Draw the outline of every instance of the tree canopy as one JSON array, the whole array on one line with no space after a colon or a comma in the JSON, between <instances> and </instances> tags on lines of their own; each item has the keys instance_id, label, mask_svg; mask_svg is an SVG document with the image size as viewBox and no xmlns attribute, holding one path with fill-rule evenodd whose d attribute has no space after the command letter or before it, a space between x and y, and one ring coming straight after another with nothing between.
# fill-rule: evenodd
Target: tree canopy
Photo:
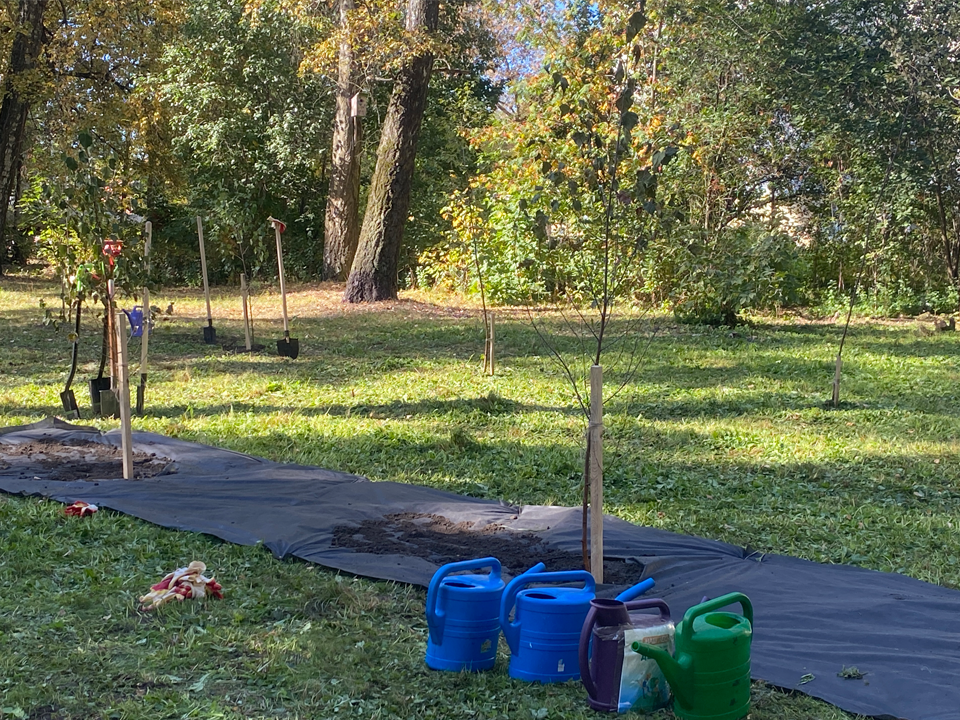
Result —
<instances>
[{"instance_id":1,"label":"tree canopy","mask_svg":"<svg viewBox=\"0 0 960 720\"><path fill-rule=\"evenodd\" d=\"M266 216L283 217L290 226L288 269L295 278L319 278L324 272L326 235L344 231L329 223L330 201L354 193L338 220L357 237L374 176L391 98L414 58L430 56L433 70L414 81L425 86L423 121L412 171L409 209L399 207L388 264L379 268L395 287L424 282L476 288L478 266L495 301L517 302L588 291L590 238L615 214L617 237L632 247L622 269L634 301L665 305L692 320L730 322L744 308L833 301L856 287L888 312L956 309L960 284L960 89L956 71L960 41L960 10L948 0L832 0L802 4L785 1L565 0L547 4L462 0L441 5L436 32L404 32L409 6L397 0L354 0L340 7L297 0L128 0L78 3L14 0L0 5L0 51L5 111L0 110L0 179L8 197L3 263L35 255L35 237L69 233L58 203L77 176L64 160L83 150L93 164L108 162L142 205L138 214L154 222L158 270L167 281L194 282L198 271L191 218L202 214L210 230L211 273L217 282L275 272ZM355 127L355 153L347 166L337 159L336 113ZM611 189L618 203L605 206L595 188ZM81 133L95 141L81 148Z\"/></svg>"}]
</instances>

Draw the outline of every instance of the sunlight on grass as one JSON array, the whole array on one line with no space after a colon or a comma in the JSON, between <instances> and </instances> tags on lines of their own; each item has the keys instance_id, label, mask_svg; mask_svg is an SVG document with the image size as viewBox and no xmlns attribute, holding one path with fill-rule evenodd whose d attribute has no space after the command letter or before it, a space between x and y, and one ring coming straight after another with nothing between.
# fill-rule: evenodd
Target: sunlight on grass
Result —
<instances>
[{"instance_id":1,"label":"sunlight on grass","mask_svg":"<svg viewBox=\"0 0 960 720\"><path fill-rule=\"evenodd\" d=\"M106 511L83 523L64 518L57 503L0 496L0 582L18 591L0 594L0 689L3 706L41 717L42 708L56 708L60 718L263 718L360 716L414 718L593 718L577 685L521 688L505 676L503 652L496 673L449 676L427 671L421 659L426 635L422 589L346 577L298 562L278 562L259 547L236 547L199 535L168 531ZM630 521L824 562L849 563L960 588L960 512L960 374L955 333L933 333L916 321L856 323L846 343L841 409L827 408L839 329L831 324L761 317L735 331L681 326L653 315L641 327L653 337L635 376L607 373L609 387L625 385L606 407L605 476L608 511ZM264 292L253 297L257 338L267 350L248 355L202 344L203 302L197 291L160 291L152 302L175 311L160 318L152 340L146 414L134 427L287 462L313 464L384 480L424 484L474 496L531 504L579 504L584 421L573 391L521 311L504 310L498 320L498 376L480 374L483 328L475 305L421 293L375 307L343 307L336 286L297 287L291 297L292 331L304 350L296 362L278 358L272 345L280 335L278 297ZM5 278L0 286L0 419L5 426L26 423L60 412L59 394L68 369L67 331L41 324L40 296L56 307L56 288L40 279ZM205 561L228 591L224 603L182 604L149 616L135 612L136 598L165 573L195 558ZM753 719L848 718L823 703L756 685ZM96 372L98 325L92 314L86 317L76 391L87 424L108 430L118 423L90 417L85 381ZM213 299L217 335L233 345L242 337L239 300L223 289ZM567 351L576 346L557 326L556 340Z\"/></svg>"}]
</instances>

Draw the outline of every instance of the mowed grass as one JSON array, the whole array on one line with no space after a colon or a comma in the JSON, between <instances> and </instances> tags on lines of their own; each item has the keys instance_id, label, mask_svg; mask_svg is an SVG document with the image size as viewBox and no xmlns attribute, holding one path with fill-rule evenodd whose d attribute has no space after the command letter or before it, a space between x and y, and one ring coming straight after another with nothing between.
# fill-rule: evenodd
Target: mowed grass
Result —
<instances>
[{"instance_id":1,"label":"mowed grass","mask_svg":"<svg viewBox=\"0 0 960 720\"><path fill-rule=\"evenodd\" d=\"M507 678L505 653L494 672L468 676L429 672L423 663L426 630L421 589L354 578L296 561L278 561L262 548L235 547L204 536L169 531L106 510L82 522L62 516L62 505L34 498L0 497L0 718L593 718L581 687L527 685ZM841 409L828 408L840 325L760 316L736 331L677 326L665 316L640 318L642 362L634 375L615 365L607 369L605 472L607 511L634 522L816 560L897 572L951 587L959 587L960 391L956 333L934 333L925 321L858 321L846 341ZM361 308L340 305L337 286L293 287L291 332L303 349L296 362L276 357L274 342L280 337L279 298L264 289L253 300L259 355L236 354L203 344L204 304L197 290L156 292L151 303L175 311L161 319L152 338L146 416L133 422L143 429L267 457L519 503L577 505L585 424L571 387L523 311L498 311L496 377L480 373L483 332L478 309L468 300L411 293L396 302ZM70 358L66 330L43 325L39 299L58 307L57 288L40 277L0 279L0 425L22 424L61 412L59 396ZM224 602L186 603L148 615L136 611L136 598L167 572L196 558L204 561L228 593ZM790 720L849 717L822 702L755 684L752 718ZM85 381L96 372L98 324L91 314L85 325L76 392L87 424L112 429L116 421L91 419ZM233 289L220 289L213 303L219 338L242 343L239 299ZM559 316L538 314L557 348L572 353L580 344Z\"/></svg>"}]
</instances>

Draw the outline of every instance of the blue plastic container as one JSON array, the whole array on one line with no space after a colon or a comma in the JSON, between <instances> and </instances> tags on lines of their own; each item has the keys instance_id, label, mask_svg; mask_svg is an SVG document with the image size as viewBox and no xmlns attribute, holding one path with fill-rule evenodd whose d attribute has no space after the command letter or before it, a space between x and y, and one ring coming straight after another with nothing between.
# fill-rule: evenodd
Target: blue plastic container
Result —
<instances>
[{"instance_id":1,"label":"blue plastic container","mask_svg":"<svg viewBox=\"0 0 960 720\"><path fill-rule=\"evenodd\" d=\"M525 681L551 683L579 679L579 643L581 630L595 592L595 580L587 571L567 571L563 572L528 572L512 580L504 592L500 608L500 623L511 652L509 676ZM583 587L541 587L522 589L533 583L576 583L583 582ZM513 621L508 618L515 606Z\"/></svg>"},{"instance_id":2,"label":"blue plastic container","mask_svg":"<svg viewBox=\"0 0 960 720\"><path fill-rule=\"evenodd\" d=\"M426 611L429 634L425 660L429 668L447 671L480 671L492 668L495 662L500 630L499 613L504 584L501 578L501 564L496 558L488 557L444 565L435 573L428 588ZM473 570L478 570L490 567L488 575L472 574L451 574Z\"/></svg>"}]
</instances>

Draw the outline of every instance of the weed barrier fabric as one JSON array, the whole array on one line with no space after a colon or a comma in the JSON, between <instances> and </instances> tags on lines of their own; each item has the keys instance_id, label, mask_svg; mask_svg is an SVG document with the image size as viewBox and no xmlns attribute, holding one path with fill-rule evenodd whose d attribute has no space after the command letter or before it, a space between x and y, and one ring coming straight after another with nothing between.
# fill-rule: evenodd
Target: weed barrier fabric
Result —
<instances>
[{"instance_id":1,"label":"weed barrier fabric","mask_svg":"<svg viewBox=\"0 0 960 720\"><path fill-rule=\"evenodd\" d=\"M916 720L959 720L960 712L960 592L899 575L840 565L824 565L787 556L753 553L730 544L636 526L607 515L605 519L605 560L619 560L657 583L654 593L669 602L675 620L701 599L740 590L750 597L756 610L751 673L755 679L820 698L850 712L877 717ZM427 553L407 554L402 543L378 545L353 536L365 527L383 527L385 518L446 518L451 533L468 532L472 543L486 531L521 533L540 542L530 551L580 553L580 508L532 506L518 507L417 486L387 482L371 482L362 477L312 467L284 464L145 432L134 433L135 450L168 460L161 474L134 481L110 478L73 481L53 480L50 460L26 466L9 463L12 446L33 442L92 443L120 446L120 434L48 420L33 425L0 429L0 490L15 494L48 497L68 504L81 499L169 528L205 533L233 543L251 545L261 541L278 559L288 555L358 575L426 586L439 564ZM860 678L843 678L837 674L853 666L865 675ZM608 584L598 594L611 596L621 588Z\"/></svg>"}]
</instances>

